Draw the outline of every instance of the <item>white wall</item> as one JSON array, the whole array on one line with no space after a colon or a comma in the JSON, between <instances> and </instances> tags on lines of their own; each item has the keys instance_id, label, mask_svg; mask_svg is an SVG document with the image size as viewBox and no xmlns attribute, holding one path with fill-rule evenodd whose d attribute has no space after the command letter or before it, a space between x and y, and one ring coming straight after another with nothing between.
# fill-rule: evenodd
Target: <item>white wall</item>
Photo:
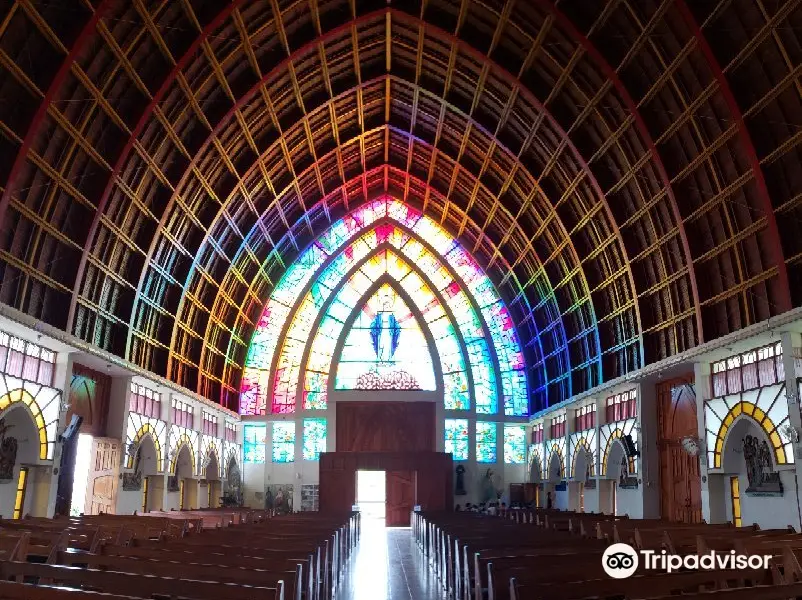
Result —
<instances>
[{"instance_id":1,"label":"white wall","mask_svg":"<svg viewBox=\"0 0 802 600\"><path fill-rule=\"evenodd\" d=\"M745 472L738 475L741 494L741 504L742 522L744 526L757 523L761 529L779 529L791 526L798 530L799 517L796 496L795 472L788 470L780 471L780 479L784 489L784 496L750 496L744 492L748 487L748 480ZM732 521L732 498L729 485L725 486L727 521Z\"/></svg>"},{"instance_id":2,"label":"white wall","mask_svg":"<svg viewBox=\"0 0 802 600\"><path fill-rule=\"evenodd\" d=\"M264 498L257 499L256 494L264 494L265 476L265 465L261 464L245 464L243 467L244 493L244 505L254 508L264 508Z\"/></svg>"},{"instance_id":3,"label":"white wall","mask_svg":"<svg viewBox=\"0 0 802 600\"><path fill-rule=\"evenodd\" d=\"M635 489L626 489L617 487L616 491L617 511L617 515L627 515L631 518L644 518L643 511L643 498L642 489L640 486Z\"/></svg>"},{"instance_id":4,"label":"white wall","mask_svg":"<svg viewBox=\"0 0 802 600\"><path fill-rule=\"evenodd\" d=\"M123 515L131 515L136 511L137 513L141 512L142 506L142 491L123 491L120 486L117 501L116 514Z\"/></svg>"}]
</instances>

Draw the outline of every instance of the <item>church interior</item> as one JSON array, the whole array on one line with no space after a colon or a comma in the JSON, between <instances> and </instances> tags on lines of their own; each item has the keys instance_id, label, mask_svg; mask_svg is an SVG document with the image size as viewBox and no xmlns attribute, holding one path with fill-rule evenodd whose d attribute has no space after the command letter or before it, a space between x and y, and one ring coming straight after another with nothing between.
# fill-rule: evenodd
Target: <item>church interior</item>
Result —
<instances>
[{"instance_id":1,"label":"church interior","mask_svg":"<svg viewBox=\"0 0 802 600\"><path fill-rule=\"evenodd\" d=\"M325 600L802 599L802 0L5 0L0 7L0 599L111 600L127 598ZM741 569L688 566L706 555L766 557ZM682 568L648 567L648 553L682 557ZM622 567L621 544L635 554L631 572Z\"/></svg>"}]
</instances>

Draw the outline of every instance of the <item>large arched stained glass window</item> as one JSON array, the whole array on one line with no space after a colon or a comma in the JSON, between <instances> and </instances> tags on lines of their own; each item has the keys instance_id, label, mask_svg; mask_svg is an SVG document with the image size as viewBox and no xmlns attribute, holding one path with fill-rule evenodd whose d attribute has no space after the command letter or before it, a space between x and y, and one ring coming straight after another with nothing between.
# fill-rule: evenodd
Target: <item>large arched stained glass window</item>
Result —
<instances>
[{"instance_id":1,"label":"large arched stained glass window","mask_svg":"<svg viewBox=\"0 0 802 600\"><path fill-rule=\"evenodd\" d=\"M422 390L435 391L437 387L431 354L425 336L414 314L392 286L383 283L362 307L350 329L340 355L335 385L336 389L367 390L387 389L404 390Z\"/></svg>"},{"instance_id":2,"label":"large arched stained glass window","mask_svg":"<svg viewBox=\"0 0 802 600\"><path fill-rule=\"evenodd\" d=\"M450 318L432 290L412 267L391 250L381 250L352 274L329 304L310 346L304 379L304 395L303 400L305 409L321 409L327 407L327 394L335 349L350 315L358 311L362 299L381 278L388 278L396 282L398 286L412 301L422 314L425 325L432 334L444 381L444 408L455 410L469 409L470 405L467 374L460 344ZM471 362L475 388L479 387L477 380L481 383L483 393L494 383L492 365L489 360L474 369ZM491 412L489 403L485 402L486 394L477 392L477 411L482 412ZM465 340L471 360L475 360L480 355L471 354L470 340ZM486 379L479 379L478 375L483 373Z\"/></svg>"},{"instance_id":3,"label":"large arched stained glass window","mask_svg":"<svg viewBox=\"0 0 802 600\"><path fill-rule=\"evenodd\" d=\"M310 391L305 378L305 357L309 352L309 345L321 326L321 312L359 263L384 244L392 247L416 269L450 312L468 369L468 377L461 375L463 382L471 381L470 394L478 413L494 414L502 407L506 415L526 415L528 411L527 388L522 351L510 315L491 282L470 254L435 221L399 201L387 197L364 205L336 222L298 257L276 286L260 318L248 352L242 377L240 409L242 414L264 414L268 412L293 412L302 395ZM472 405L460 398L455 402L446 394L445 404L452 402L457 410ZM302 399L306 408L316 408L314 396ZM318 394L325 390L318 385Z\"/></svg>"}]
</instances>

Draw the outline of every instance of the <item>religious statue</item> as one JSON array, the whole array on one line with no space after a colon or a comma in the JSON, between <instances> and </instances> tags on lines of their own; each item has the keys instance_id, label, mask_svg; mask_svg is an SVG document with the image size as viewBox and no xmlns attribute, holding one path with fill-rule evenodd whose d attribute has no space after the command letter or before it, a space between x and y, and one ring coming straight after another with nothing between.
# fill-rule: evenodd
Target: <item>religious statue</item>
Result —
<instances>
[{"instance_id":1,"label":"religious statue","mask_svg":"<svg viewBox=\"0 0 802 600\"><path fill-rule=\"evenodd\" d=\"M463 465L458 465L455 470L456 474L455 495L458 496L462 496L467 495L464 484L464 475L466 470Z\"/></svg>"},{"instance_id":2,"label":"religious statue","mask_svg":"<svg viewBox=\"0 0 802 600\"><path fill-rule=\"evenodd\" d=\"M493 471L489 468L488 468L484 477L481 483L480 495L481 501L485 503L499 499L501 495L501 491L497 487L495 483L495 476Z\"/></svg>"},{"instance_id":3,"label":"religious statue","mask_svg":"<svg viewBox=\"0 0 802 600\"><path fill-rule=\"evenodd\" d=\"M745 493L752 495L782 495L782 485L779 477L779 473L774 470L774 466L771 448L766 440L759 441L757 437L750 435L744 436L742 448L749 485Z\"/></svg>"},{"instance_id":4,"label":"religious statue","mask_svg":"<svg viewBox=\"0 0 802 600\"><path fill-rule=\"evenodd\" d=\"M141 460L142 458L142 445L140 444L136 451L133 467L133 473L124 473L122 486L124 491L137 491L141 489L143 476Z\"/></svg>"},{"instance_id":5,"label":"religious statue","mask_svg":"<svg viewBox=\"0 0 802 600\"><path fill-rule=\"evenodd\" d=\"M5 419L0 419L0 482L9 481L13 481L14 477L13 473L17 455L18 447L18 442L16 438L7 435L7 433L13 426L6 424Z\"/></svg>"},{"instance_id":6,"label":"religious statue","mask_svg":"<svg viewBox=\"0 0 802 600\"><path fill-rule=\"evenodd\" d=\"M590 453L586 453L586 458L587 460L586 465L585 478L584 485L585 489L596 489L596 480L592 478L591 468L592 464L593 457Z\"/></svg>"},{"instance_id":7,"label":"religious statue","mask_svg":"<svg viewBox=\"0 0 802 600\"><path fill-rule=\"evenodd\" d=\"M629 468L629 460L625 455L621 461L621 466L619 478L618 487L622 489L633 489L638 487L638 480L636 476L630 475Z\"/></svg>"},{"instance_id":8,"label":"religious statue","mask_svg":"<svg viewBox=\"0 0 802 600\"><path fill-rule=\"evenodd\" d=\"M392 298L388 296L382 298L382 310L377 312L371 324L370 330L370 334L374 351L379 362L388 363L392 360L397 349L401 331L400 326L396 317L392 311Z\"/></svg>"},{"instance_id":9,"label":"religious statue","mask_svg":"<svg viewBox=\"0 0 802 600\"><path fill-rule=\"evenodd\" d=\"M235 460L232 458L229 463L222 502L224 507L242 506L243 501L242 492L242 482L239 468Z\"/></svg>"}]
</instances>

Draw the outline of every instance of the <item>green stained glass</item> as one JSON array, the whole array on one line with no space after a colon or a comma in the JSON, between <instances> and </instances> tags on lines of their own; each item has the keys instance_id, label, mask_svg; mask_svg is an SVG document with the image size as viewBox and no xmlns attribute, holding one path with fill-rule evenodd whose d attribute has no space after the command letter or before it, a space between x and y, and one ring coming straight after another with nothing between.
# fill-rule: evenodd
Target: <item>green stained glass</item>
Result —
<instances>
[{"instance_id":1,"label":"green stained glass","mask_svg":"<svg viewBox=\"0 0 802 600\"><path fill-rule=\"evenodd\" d=\"M251 464L265 464L266 424L244 424L243 429L244 441L243 439L244 462Z\"/></svg>"},{"instance_id":2,"label":"green stained glass","mask_svg":"<svg viewBox=\"0 0 802 600\"><path fill-rule=\"evenodd\" d=\"M317 461L321 452L326 452L327 428L326 419L320 418L311 418L303 420L303 456L304 460Z\"/></svg>"},{"instance_id":3,"label":"green stained glass","mask_svg":"<svg viewBox=\"0 0 802 600\"><path fill-rule=\"evenodd\" d=\"M476 454L478 463L493 463L497 462L497 423L477 421L476 426Z\"/></svg>"},{"instance_id":4,"label":"green stained glass","mask_svg":"<svg viewBox=\"0 0 802 600\"><path fill-rule=\"evenodd\" d=\"M280 422L273 422L272 427L272 462L277 463L287 463L294 462L295 454L295 423L282 421Z\"/></svg>"}]
</instances>

